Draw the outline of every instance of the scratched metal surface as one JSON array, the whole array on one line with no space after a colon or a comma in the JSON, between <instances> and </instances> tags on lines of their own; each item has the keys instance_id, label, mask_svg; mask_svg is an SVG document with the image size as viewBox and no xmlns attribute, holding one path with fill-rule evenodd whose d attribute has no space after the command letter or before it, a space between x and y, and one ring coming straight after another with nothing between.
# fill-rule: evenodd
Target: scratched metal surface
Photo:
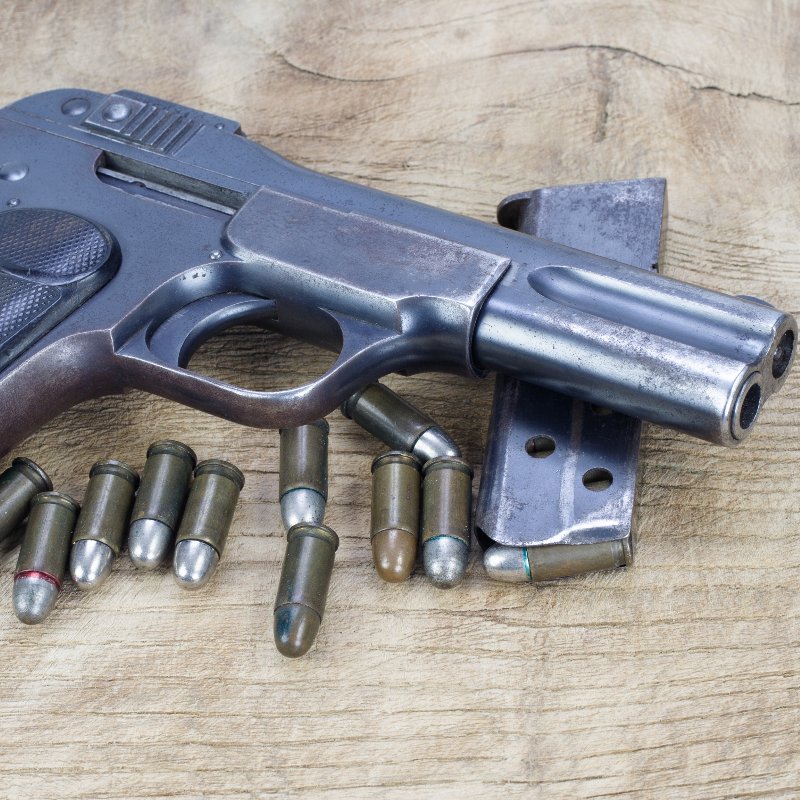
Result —
<instances>
[{"instance_id":1,"label":"scratched metal surface","mask_svg":"<svg viewBox=\"0 0 800 800\"><path fill-rule=\"evenodd\" d=\"M220 571L206 591L183 595L166 572L140 575L122 558L106 585L92 597L68 587L47 624L28 630L16 622L9 604L15 552L0 559L0 795L11 797L260 797L399 798L796 797L800 791L800 509L800 389L796 375L770 404L745 448L729 452L648 427L644 436L635 568L535 589L489 583L475 555L464 585L448 593L434 592L419 572L405 586L381 586L371 568L368 543L369 463L381 447L338 416L332 417L329 522L342 538L323 628L314 650L301 662L284 662L271 645L271 614L284 544L277 505L277 433L246 430L139 393L84 404L58 418L18 449L49 469L58 488L81 497L92 462L112 456L141 467L147 443L164 435L187 441L202 457L230 457L248 478ZM797 313L800 309L799 61L796 4L749 2L458 2L126 3L36 1L6 8L0 62L2 104L45 88L72 85L110 91L125 86L239 119L256 140L311 167L485 219L504 195L539 185L656 175L668 177L671 214L664 273L733 292L759 295ZM193 364L252 386L277 388L324 369L328 357L260 335L229 335L206 346ZM480 464L492 385L433 375L390 382L449 428L474 467Z\"/></svg>"}]
</instances>

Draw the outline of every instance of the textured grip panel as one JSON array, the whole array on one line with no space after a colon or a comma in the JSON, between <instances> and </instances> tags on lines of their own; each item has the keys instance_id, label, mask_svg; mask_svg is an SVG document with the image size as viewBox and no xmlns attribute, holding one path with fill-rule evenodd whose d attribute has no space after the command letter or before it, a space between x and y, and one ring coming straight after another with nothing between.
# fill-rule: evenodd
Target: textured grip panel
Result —
<instances>
[{"instance_id":1,"label":"textured grip panel","mask_svg":"<svg viewBox=\"0 0 800 800\"><path fill-rule=\"evenodd\" d=\"M119 259L115 241L104 229L76 215L58 210L32 208L11 210L0 213L0 370L71 313L100 288L116 271Z\"/></svg>"},{"instance_id":2,"label":"textured grip panel","mask_svg":"<svg viewBox=\"0 0 800 800\"><path fill-rule=\"evenodd\" d=\"M96 226L84 219L65 212L47 209L16 209L0 214L0 268L37 282L56 283L75 280L95 272L108 260L113 245L109 238Z\"/></svg>"},{"instance_id":3,"label":"textured grip panel","mask_svg":"<svg viewBox=\"0 0 800 800\"><path fill-rule=\"evenodd\" d=\"M59 299L60 293L57 288L42 285L30 284L0 273L0 351L8 339L39 317Z\"/></svg>"}]
</instances>

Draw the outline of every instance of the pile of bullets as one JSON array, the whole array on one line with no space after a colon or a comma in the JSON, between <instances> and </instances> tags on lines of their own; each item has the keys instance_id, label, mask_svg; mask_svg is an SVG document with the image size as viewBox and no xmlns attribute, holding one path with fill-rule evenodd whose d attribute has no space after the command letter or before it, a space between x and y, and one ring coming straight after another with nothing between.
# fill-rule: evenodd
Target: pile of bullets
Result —
<instances>
[{"instance_id":1,"label":"pile of bullets","mask_svg":"<svg viewBox=\"0 0 800 800\"><path fill-rule=\"evenodd\" d=\"M472 471L452 439L427 416L381 384L372 384L351 397L342 408L342 412L393 449L372 461L371 545L376 572L383 580L394 583L408 579L414 567L421 538L424 570L434 585L446 589L456 585L464 576L469 556ZM334 531L323 524L327 497L328 423L321 419L308 425L280 430L280 509L288 540L274 610L274 639L279 652L288 657L300 657L310 649L320 628L339 539Z\"/></svg>"},{"instance_id":2,"label":"pile of bullets","mask_svg":"<svg viewBox=\"0 0 800 800\"><path fill-rule=\"evenodd\" d=\"M197 464L195 453L183 443L166 439L150 445L141 479L135 470L118 460L99 461L92 467L82 507L66 494L53 492L50 478L34 461L18 457L0 477L0 544L28 517L15 573L13 597L17 617L28 625L43 621L53 609L67 570L78 589L92 590L104 583L125 543L135 567L152 571L167 561L171 551L174 578L183 588L198 589L211 580L222 554L245 476L231 463L214 458ZM391 584L409 579L421 548L424 571L434 587L451 588L463 580L469 557L472 522L472 471L453 439L427 415L381 384L372 384L348 398L341 412L392 449L373 459L370 541L377 576ZM280 431L279 499L287 541L274 610L274 639L279 653L292 658L304 655L312 646L322 623L339 537L324 521L328 494L328 422L322 420ZM567 566L559 547L551 547L557 562L551 571L537 563L537 581L626 563L621 556L612 564L570 556Z\"/></svg>"},{"instance_id":3,"label":"pile of bullets","mask_svg":"<svg viewBox=\"0 0 800 800\"><path fill-rule=\"evenodd\" d=\"M94 590L106 580L128 534L128 549L135 566L150 570L165 562L175 540L172 569L177 583L187 589L199 589L213 576L222 553L245 476L231 463L214 458L197 464L193 450L179 442L168 440L153 443L148 450L142 480L133 468L117 460L98 461L91 469L82 507L67 494L52 491L52 481L41 467L27 458L17 458L0 477L0 541L9 538L27 516L14 578L13 601L17 617L27 625L42 622L54 608L69 564L70 577L78 589Z\"/></svg>"}]
</instances>

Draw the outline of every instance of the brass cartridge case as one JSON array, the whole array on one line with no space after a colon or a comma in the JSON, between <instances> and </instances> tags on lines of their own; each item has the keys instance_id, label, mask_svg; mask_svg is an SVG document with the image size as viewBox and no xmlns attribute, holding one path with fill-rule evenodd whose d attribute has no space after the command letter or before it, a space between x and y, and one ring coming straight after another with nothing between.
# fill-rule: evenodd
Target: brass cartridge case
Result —
<instances>
[{"instance_id":1,"label":"brass cartridge case","mask_svg":"<svg viewBox=\"0 0 800 800\"><path fill-rule=\"evenodd\" d=\"M15 458L10 466L0 476L0 543L10 536L22 522L28 514L31 501L36 494L49 491L53 488L50 478L39 465L27 458Z\"/></svg>"},{"instance_id":2,"label":"brass cartridge case","mask_svg":"<svg viewBox=\"0 0 800 800\"><path fill-rule=\"evenodd\" d=\"M108 460L95 463L90 472L90 478L84 498L72 541L93 540L107 545L113 552L114 556L118 556L122 546L127 528L128 519L139 479L138 473L122 461Z\"/></svg>"},{"instance_id":3,"label":"brass cartridge case","mask_svg":"<svg viewBox=\"0 0 800 800\"><path fill-rule=\"evenodd\" d=\"M417 554L420 526L420 463L412 454L403 452L391 451L375 458L372 465L371 542L374 563L378 575L388 582L399 582L408 578L412 572Z\"/></svg>"},{"instance_id":4,"label":"brass cartridge case","mask_svg":"<svg viewBox=\"0 0 800 800\"><path fill-rule=\"evenodd\" d=\"M191 482L192 474L196 464L196 456L192 449L180 442L172 440L163 440L152 443L148 449L142 477L131 517L132 523L145 519L154 520L164 524L174 533L177 528L185 506Z\"/></svg>"},{"instance_id":5,"label":"brass cartridge case","mask_svg":"<svg viewBox=\"0 0 800 800\"><path fill-rule=\"evenodd\" d=\"M244 485L245 479L241 471L234 465L224 460L211 459L199 463L194 472L194 480L179 528L177 539L178 543L188 539L204 542L213 548L220 556L223 551L240 493Z\"/></svg>"},{"instance_id":6,"label":"brass cartridge case","mask_svg":"<svg viewBox=\"0 0 800 800\"><path fill-rule=\"evenodd\" d=\"M315 526L302 523L293 527L287 534L287 545L279 583L274 612L274 638L278 650L287 657L297 657L306 653L314 642L323 617L336 553L340 541L335 532L326 526Z\"/></svg>"}]
</instances>

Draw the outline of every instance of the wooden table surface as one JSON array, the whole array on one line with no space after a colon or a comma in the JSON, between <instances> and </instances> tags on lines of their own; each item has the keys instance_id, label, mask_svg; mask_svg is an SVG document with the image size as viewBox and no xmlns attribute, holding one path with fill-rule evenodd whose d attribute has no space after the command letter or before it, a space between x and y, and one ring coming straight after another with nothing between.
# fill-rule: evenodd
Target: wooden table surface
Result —
<instances>
[{"instance_id":1,"label":"wooden table surface","mask_svg":"<svg viewBox=\"0 0 800 800\"><path fill-rule=\"evenodd\" d=\"M800 509L800 383L795 375L767 407L746 447L727 451L649 426L644 437L637 510L638 550L633 568L539 587L490 583L475 548L464 584L450 592L434 591L419 570L404 586L382 585L373 573L368 542L370 460L381 447L338 413L331 415L330 501L327 521L342 536L325 619L314 650L300 661L285 661L272 646L272 609L285 542L277 505L277 433L245 429L139 392L87 402L56 419L13 451L41 461L59 488L81 498L92 462L112 456L141 467L148 442L160 437L181 438L204 457L227 457L243 468L247 481L220 570L207 590L182 593L167 571L139 574L124 556L103 588L91 596L68 585L47 623L27 629L10 609L15 551L0 560L0 795L15 798L262 797L391 798L794 798L800 796ZM238 119L253 139L306 166L489 221L508 193L543 185L661 175L669 180L671 214L664 273L732 293L756 295L795 313L800 311L800 6L795 2L731 1L365 2L37 2L6 5L0 61L0 104L50 88L72 85L103 91L130 88ZM260 388L287 386L324 369L327 357L262 334L229 334L206 345L192 366ZM479 471L492 385L436 374L388 382L442 422Z\"/></svg>"}]
</instances>

